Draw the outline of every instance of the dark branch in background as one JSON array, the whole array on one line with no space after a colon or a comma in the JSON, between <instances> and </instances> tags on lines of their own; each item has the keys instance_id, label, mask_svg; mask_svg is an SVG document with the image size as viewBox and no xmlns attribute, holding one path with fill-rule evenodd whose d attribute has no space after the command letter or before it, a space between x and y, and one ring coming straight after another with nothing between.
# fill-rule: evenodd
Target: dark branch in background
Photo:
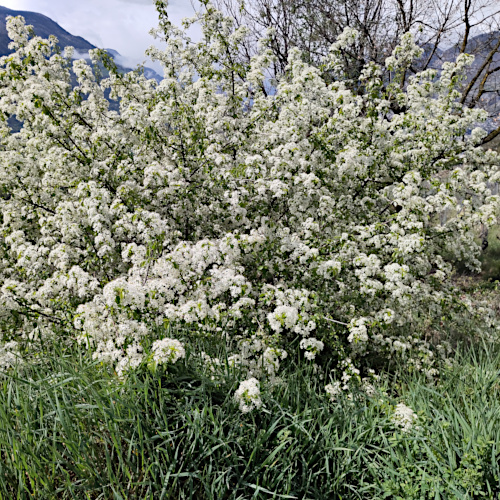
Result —
<instances>
[{"instance_id":1,"label":"dark branch in background","mask_svg":"<svg viewBox=\"0 0 500 500\"><path fill-rule=\"evenodd\" d=\"M462 44L460 49L460 53L465 53L467 45L469 38L471 26L470 22L470 18L471 0L464 0L464 16L463 20L464 24L464 34Z\"/></svg>"},{"instance_id":2,"label":"dark branch in background","mask_svg":"<svg viewBox=\"0 0 500 500\"><path fill-rule=\"evenodd\" d=\"M257 51L257 41L264 36L269 27L275 31L270 44L277 61L270 77L278 77L284 73L290 51L294 46L300 49L309 63L317 65L345 27L355 28L360 34L358 41L349 51L343 52L346 79L359 89L359 77L364 65L370 61L383 66L404 33L409 31L413 33L416 41L424 50L423 57L408 70L402 85L411 74L432 67L438 69L443 62L453 60L459 53L470 53L476 56L476 64L471 67L463 84L461 102L470 107L485 107L491 115L497 115L499 110L493 100L492 85L500 58L500 12L498 0L213 0L216 6L234 19L237 26L245 25L250 29L251 39L241 47L239 57L247 63ZM390 83L391 75L386 73L383 80Z\"/></svg>"},{"instance_id":3,"label":"dark branch in background","mask_svg":"<svg viewBox=\"0 0 500 500\"><path fill-rule=\"evenodd\" d=\"M461 104L464 104L468 96L474 87L476 83L480 76L486 68L490 65L493 60L494 56L499 53L500 45L500 35L498 41L485 59L480 67L472 78L463 92L461 100L460 99Z\"/></svg>"},{"instance_id":4,"label":"dark branch in background","mask_svg":"<svg viewBox=\"0 0 500 500\"><path fill-rule=\"evenodd\" d=\"M485 145L496 138L496 137L500 135L500 127L498 127L498 128L489 133L483 140L481 145Z\"/></svg>"}]
</instances>

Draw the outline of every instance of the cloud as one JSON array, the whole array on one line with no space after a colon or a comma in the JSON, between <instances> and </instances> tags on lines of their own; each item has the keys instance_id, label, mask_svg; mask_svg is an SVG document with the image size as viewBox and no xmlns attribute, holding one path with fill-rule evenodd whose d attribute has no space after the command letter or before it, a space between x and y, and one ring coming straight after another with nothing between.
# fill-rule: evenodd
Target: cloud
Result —
<instances>
[{"instance_id":1,"label":"cloud","mask_svg":"<svg viewBox=\"0 0 500 500\"><path fill-rule=\"evenodd\" d=\"M145 55L145 51L150 45L163 46L159 41L153 40L149 34L150 29L158 25L158 17L153 0L0 0L0 4L16 9L38 12L44 14L52 19L73 35L82 37L98 47L115 49L123 56L122 62L127 66L134 68L146 59L146 64L161 74L162 70L160 63L152 63ZM176 25L180 25L181 18L191 16L194 14L193 5L199 5L197 0L164 0L168 5L167 9L170 20ZM193 39L199 38L197 32L191 35Z\"/></svg>"},{"instance_id":2,"label":"cloud","mask_svg":"<svg viewBox=\"0 0 500 500\"><path fill-rule=\"evenodd\" d=\"M73 55L73 59L81 59L90 60L90 56L88 52L81 52L75 49Z\"/></svg>"},{"instance_id":3,"label":"cloud","mask_svg":"<svg viewBox=\"0 0 500 500\"><path fill-rule=\"evenodd\" d=\"M135 69L137 65L143 62L144 61L139 61L135 58L127 57L119 54L114 57L115 62L120 65L126 68ZM145 59L144 57L143 60Z\"/></svg>"}]
</instances>

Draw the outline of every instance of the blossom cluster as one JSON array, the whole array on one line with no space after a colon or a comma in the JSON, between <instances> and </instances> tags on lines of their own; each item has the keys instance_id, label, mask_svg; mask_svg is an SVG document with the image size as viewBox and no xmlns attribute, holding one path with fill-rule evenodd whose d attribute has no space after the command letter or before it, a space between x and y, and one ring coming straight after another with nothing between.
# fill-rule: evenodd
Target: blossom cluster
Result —
<instances>
[{"instance_id":1,"label":"blossom cluster","mask_svg":"<svg viewBox=\"0 0 500 500\"><path fill-rule=\"evenodd\" d=\"M180 341L175 339L165 338L166 339L157 340L153 343L152 348L152 358L155 363L160 364L169 363L174 364L180 359L185 357L185 350L183 345Z\"/></svg>"},{"instance_id":2,"label":"blossom cluster","mask_svg":"<svg viewBox=\"0 0 500 500\"><path fill-rule=\"evenodd\" d=\"M183 31L166 22L154 34L165 42L165 49L150 48L148 54L165 68L160 84L135 72L120 74L97 50L90 53L92 61L73 60L71 49L58 53L55 39L32 36L22 17L8 18L7 27L14 53L0 59L0 196L0 328L3 341L29 338L37 330L69 331L100 360L112 363L120 376L152 358L156 363L172 363L183 357L191 335L215 335L226 343L230 365L239 366L248 376L274 379L294 340L309 361L331 348L344 360L342 385L359 376L358 366L372 353L402 352L409 333L418 339L439 328L444 315L476 314L468 298L459 296L450 280L457 259L476 269L480 250L473 228L494 223L500 201L488 187L500 178L498 154L478 148L480 133L466 134L485 118L482 111L461 107L454 85L471 60L465 56L444 65L440 74L430 70L415 75L403 89L396 81L418 51L409 34L386 63L395 73L395 84L384 88L375 69L366 68L363 85L371 91L355 93L335 77L342 48L357 41L352 29L335 43L321 70L306 64L298 51L291 50L287 71L270 91L264 76L273 59L266 42L247 66L234 61L247 33L209 5L186 24L200 23L201 41L194 43ZM256 387L256 381L239 393L245 405L257 407ZM163 337L170 325L183 331L183 343ZM427 351L420 350L414 364L432 371ZM484 328L496 329L494 318L484 313ZM441 224L438 217L445 209L454 215ZM22 125L18 133L11 129L13 115ZM105 73L94 71L100 60L108 66ZM208 366L218 363L204 353Z\"/></svg>"},{"instance_id":3,"label":"blossom cluster","mask_svg":"<svg viewBox=\"0 0 500 500\"><path fill-rule=\"evenodd\" d=\"M392 415L391 420L395 426L405 433L410 431L414 426L418 419L417 414L409 407L403 403L396 404L396 406Z\"/></svg>"},{"instance_id":4,"label":"blossom cluster","mask_svg":"<svg viewBox=\"0 0 500 500\"><path fill-rule=\"evenodd\" d=\"M241 382L238 388L235 393L235 399L239 404L240 411L243 413L248 413L255 409L259 409L262 405L262 401L260 395L260 385L259 381L255 378L251 378L242 382Z\"/></svg>"},{"instance_id":5,"label":"blossom cluster","mask_svg":"<svg viewBox=\"0 0 500 500\"><path fill-rule=\"evenodd\" d=\"M20 355L18 351L18 343L14 341L9 341L0 346L0 373L5 371L9 368L21 361L20 359Z\"/></svg>"}]
</instances>

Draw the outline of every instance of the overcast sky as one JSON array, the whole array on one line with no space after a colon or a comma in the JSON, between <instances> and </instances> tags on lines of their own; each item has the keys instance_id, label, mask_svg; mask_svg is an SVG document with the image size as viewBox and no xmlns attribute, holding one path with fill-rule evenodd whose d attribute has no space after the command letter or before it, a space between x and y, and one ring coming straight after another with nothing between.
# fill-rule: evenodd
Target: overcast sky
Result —
<instances>
[{"instance_id":1,"label":"overcast sky","mask_svg":"<svg viewBox=\"0 0 500 500\"><path fill-rule=\"evenodd\" d=\"M73 35L79 35L100 48L110 48L114 49L127 58L127 63L135 65L145 60L144 52L155 40L147 33L152 28L157 26L158 19L153 0L0 0L0 5L12 9L38 12L48 16ZM179 26L181 18L193 16L194 11L190 0L169 0L168 10L170 21ZM159 66L147 65L159 71Z\"/></svg>"}]
</instances>

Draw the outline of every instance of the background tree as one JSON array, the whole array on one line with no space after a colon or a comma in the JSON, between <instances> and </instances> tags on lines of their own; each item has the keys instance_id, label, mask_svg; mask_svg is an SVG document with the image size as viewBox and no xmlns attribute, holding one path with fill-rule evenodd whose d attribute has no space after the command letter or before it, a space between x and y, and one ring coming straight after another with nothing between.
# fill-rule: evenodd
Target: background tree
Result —
<instances>
[{"instance_id":1,"label":"background tree","mask_svg":"<svg viewBox=\"0 0 500 500\"><path fill-rule=\"evenodd\" d=\"M241 48L241 57L247 60L256 53L258 40L271 28L271 47L276 58L273 69L275 75L282 74L287 64L290 51L294 46L301 50L308 62L317 65L346 27L354 28L360 33L355 45L342 49L345 80L358 81L364 66L371 62L384 66L384 61L392 52L404 33L411 32L424 52L407 70L400 83L406 86L408 76L428 68L440 68L443 62L452 61L461 53L473 54L476 58L461 86L461 103L468 107L480 107L489 111L490 119L487 125L489 132L483 143L489 143L500 134L500 128L497 123L500 107L498 100L500 89L497 79L500 69L500 7L495 0L244 0L215 0L216 6L235 19L236 24L248 26L252 36ZM387 71L383 79L388 85L394 77ZM398 108L395 102L392 110L397 112Z\"/></svg>"}]
</instances>

